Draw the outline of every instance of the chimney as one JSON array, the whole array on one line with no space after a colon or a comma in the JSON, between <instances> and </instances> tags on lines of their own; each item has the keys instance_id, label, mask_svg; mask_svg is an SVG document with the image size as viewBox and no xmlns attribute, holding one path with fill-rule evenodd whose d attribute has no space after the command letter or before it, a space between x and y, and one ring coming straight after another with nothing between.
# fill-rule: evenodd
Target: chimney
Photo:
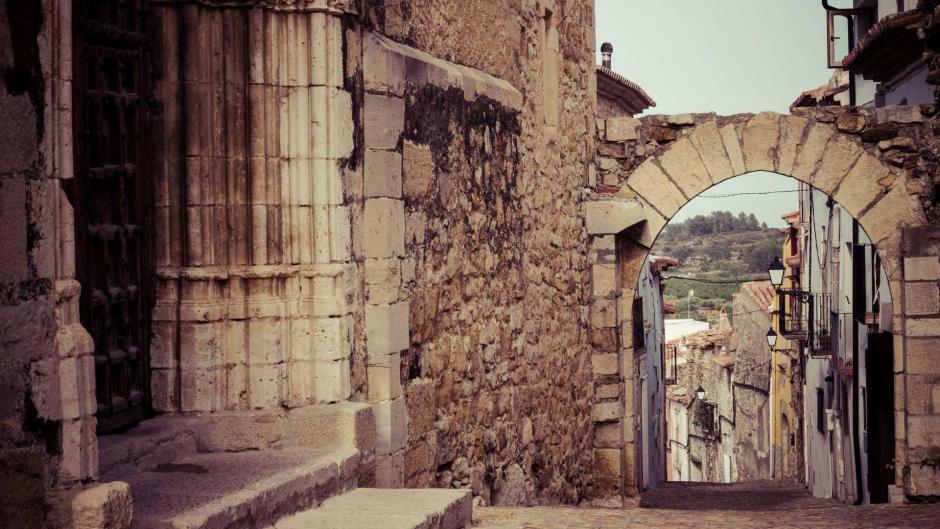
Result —
<instances>
[{"instance_id":1,"label":"chimney","mask_svg":"<svg viewBox=\"0 0 940 529\"><path fill-rule=\"evenodd\" d=\"M602 65L607 68L611 68L611 57L613 50L612 44L608 42L604 42L601 47L602 59Z\"/></svg>"}]
</instances>

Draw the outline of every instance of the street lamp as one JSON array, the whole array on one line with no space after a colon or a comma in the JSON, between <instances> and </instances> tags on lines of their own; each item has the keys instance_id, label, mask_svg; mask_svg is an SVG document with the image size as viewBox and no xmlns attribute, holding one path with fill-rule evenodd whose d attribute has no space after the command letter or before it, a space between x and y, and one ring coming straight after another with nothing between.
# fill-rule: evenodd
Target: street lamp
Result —
<instances>
[{"instance_id":1,"label":"street lamp","mask_svg":"<svg viewBox=\"0 0 940 529\"><path fill-rule=\"evenodd\" d=\"M777 339L777 335L776 331L771 327L766 334L767 342L771 349L773 349L776 343Z\"/></svg>"},{"instance_id":2,"label":"street lamp","mask_svg":"<svg viewBox=\"0 0 940 529\"><path fill-rule=\"evenodd\" d=\"M705 389L701 386L700 386L695 391L696 395L699 400L704 401L705 393Z\"/></svg>"},{"instance_id":3,"label":"street lamp","mask_svg":"<svg viewBox=\"0 0 940 529\"><path fill-rule=\"evenodd\" d=\"M778 257L774 257L773 261L768 268L768 274L772 285L776 290L781 286L785 269L784 266Z\"/></svg>"}]
</instances>

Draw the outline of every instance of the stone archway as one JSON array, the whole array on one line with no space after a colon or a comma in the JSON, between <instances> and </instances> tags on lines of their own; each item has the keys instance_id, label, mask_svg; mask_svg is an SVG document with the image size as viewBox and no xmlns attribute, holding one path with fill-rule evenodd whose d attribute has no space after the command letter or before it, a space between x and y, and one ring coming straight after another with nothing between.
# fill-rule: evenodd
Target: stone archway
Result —
<instances>
[{"instance_id":1,"label":"stone archway","mask_svg":"<svg viewBox=\"0 0 940 529\"><path fill-rule=\"evenodd\" d=\"M938 450L935 440L940 433L940 410L928 405L909 410L905 399L913 390L925 396L940 391L940 365L923 357L933 334L940 334L936 293L940 270L936 249L927 241L937 231L931 196L936 161L929 144L935 120L919 107L892 107L852 111L843 107L808 109L794 116L768 112L721 117L711 114L612 118L597 121L597 173L592 200L585 203L586 224L591 246L592 278L591 324L596 396L594 419L597 430L617 430L621 436L595 435L595 463L600 493L618 490L624 495L635 494L630 398L633 348L629 336L629 311L623 309L632 297L639 269L658 233L679 209L704 190L729 178L755 171L769 171L796 178L830 195L861 224L879 253L889 279L896 325L895 354L897 472L896 481L910 495L938 494L940 481L914 464ZM617 375L619 395L610 391L611 375Z\"/></svg>"}]
</instances>

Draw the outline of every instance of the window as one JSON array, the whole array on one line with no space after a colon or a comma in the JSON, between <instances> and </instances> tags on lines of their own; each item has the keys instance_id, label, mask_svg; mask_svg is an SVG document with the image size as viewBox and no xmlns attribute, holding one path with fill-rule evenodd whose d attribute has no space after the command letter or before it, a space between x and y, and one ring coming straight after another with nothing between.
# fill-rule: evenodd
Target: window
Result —
<instances>
[{"instance_id":1,"label":"window","mask_svg":"<svg viewBox=\"0 0 940 529\"><path fill-rule=\"evenodd\" d=\"M821 433L825 433L826 429L825 406L825 396L823 388L816 388L816 400L817 422L816 426L818 431Z\"/></svg>"},{"instance_id":2,"label":"window","mask_svg":"<svg viewBox=\"0 0 940 529\"><path fill-rule=\"evenodd\" d=\"M645 347L644 316L643 315L643 296L634 297L632 308L632 333L634 349L640 349Z\"/></svg>"}]
</instances>

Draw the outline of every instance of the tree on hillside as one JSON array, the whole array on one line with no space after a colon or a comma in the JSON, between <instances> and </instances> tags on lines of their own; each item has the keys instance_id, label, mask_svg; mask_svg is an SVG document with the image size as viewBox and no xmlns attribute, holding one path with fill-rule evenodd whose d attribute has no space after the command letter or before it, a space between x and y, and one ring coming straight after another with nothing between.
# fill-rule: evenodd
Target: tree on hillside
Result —
<instances>
[{"instance_id":1,"label":"tree on hillside","mask_svg":"<svg viewBox=\"0 0 940 529\"><path fill-rule=\"evenodd\" d=\"M781 253L781 241L775 237L763 240L748 246L742 253L742 259L748 266L750 272L761 272L766 271L768 264L772 261L774 257L779 257Z\"/></svg>"}]
</instances>

